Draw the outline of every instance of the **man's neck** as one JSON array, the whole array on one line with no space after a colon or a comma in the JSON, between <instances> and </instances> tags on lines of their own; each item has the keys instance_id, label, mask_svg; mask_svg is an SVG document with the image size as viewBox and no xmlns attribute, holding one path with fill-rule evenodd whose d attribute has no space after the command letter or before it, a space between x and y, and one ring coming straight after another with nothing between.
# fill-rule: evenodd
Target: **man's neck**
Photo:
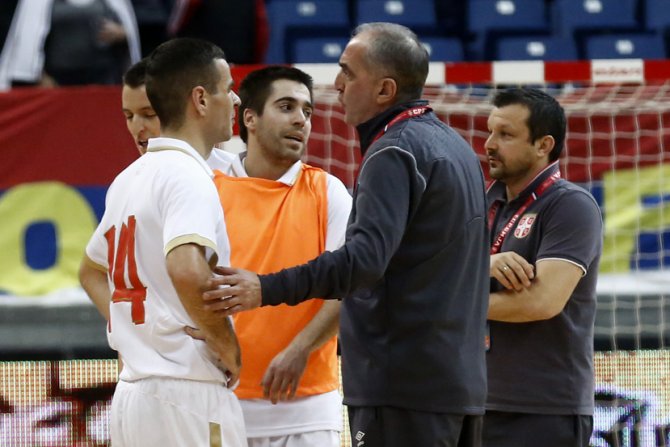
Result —
<instances>
[{"instance_id":1,"label":"man's neck","mask_svg":"<svg viewBox=\"0 0 670 447\"><path fill-rule=\"evenodd\" d=\"M260 154L258 154L254 151L248 151L246 156L242 161L245 171L249 177L261 178L275 181L279 179L289 170L292 165L287 166L283 163L278 163L268 159Z\"/></svg>"},{"instance_id":2,"label":"man's neck","mask_svg":"<svg viewBox=\"0 0 670 447\"><path fill-rule=\"evenodd\" d=\"M205 161L210 155L214 144L205 143L203 136L196 132L190 131L187 129L183 128L178 130L164 129L162 132L161 136L178 139L186 142L198 152L203 158Z\"/></svg>"},{"instance_id":3,"label":"man's neck","mask_svg":"<svg viewBox=\"0 0 670 447\"><path fill-rule=\"evenodd\" d=\"M518 197L541 172L549 166L548 162L528 171L525 175L516 179L509 179L504 182L506 186L507 199L508 203Z\"/></svg>"}]
</instances>

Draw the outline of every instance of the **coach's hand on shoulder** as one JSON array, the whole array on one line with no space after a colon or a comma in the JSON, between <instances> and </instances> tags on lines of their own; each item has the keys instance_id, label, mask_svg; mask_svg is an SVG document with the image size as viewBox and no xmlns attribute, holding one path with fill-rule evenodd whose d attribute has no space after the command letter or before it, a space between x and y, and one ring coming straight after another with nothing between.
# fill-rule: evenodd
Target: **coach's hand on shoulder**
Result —
<instances>
[{"instance_id":1,"label":"coach's hand on shoulder","mask_svg":"<svg viewBox=\"0 0 670 447\"><path fill-rule=\"evenodd\" d=\"M215 267L214 273L221 276L214 276L209 280L208 287L208 291L203 294L206 309L222 313L227 316L235 314L242 311L256 308L261 305L262 292L259 278L257 274L246 270L229 267Z\"/></svg>"}]
</instances>

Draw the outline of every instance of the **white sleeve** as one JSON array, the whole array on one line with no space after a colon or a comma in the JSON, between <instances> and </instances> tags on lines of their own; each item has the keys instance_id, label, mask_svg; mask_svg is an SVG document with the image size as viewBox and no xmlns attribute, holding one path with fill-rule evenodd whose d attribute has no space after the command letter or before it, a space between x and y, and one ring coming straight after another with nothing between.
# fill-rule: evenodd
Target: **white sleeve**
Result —
<instances>
[{"instance_id":1,"label":"white sleeve","mask_svg":"<svg viewBox=\"0 0 670 447\"><path fill-rule=\"evenodd\" d=\"M107 238L105 237L105 233L110 227L108 213L111 208L109 204L109 199L116 186L116 179L108 188L105 198L105 211L102 216L99 223L89 241L85 249L86 256L95 263L109 271L109 261L108 256L109 250Z\"/></svg>"},{"instance_id":2,"label":"white sleeve","mask_svg":"<svg viewBox=\"0 0 670 447\"><path fill-rule=\"evenodd\" d=\"M87 257L96 264L109 271L108 258L108 246L107 241L102 233L103 227L107 223L100 222L87 244L85 251Z\"/></svg>"},{"instance_id":3,"label":"white sleeve","mask_svg":"<svg viewBox=\"0 0 670 447\"><path fill-rule=\"evenodd\" d=\"M327 251L333 251L344 245L346 230L352 205L352 198L345 186L338 178L328 173L327 176L328 221L326 243L325 247Z\"/></svg>"},{"instance_id":4,"label":"white sleeve","mask_svg":"<svg viewBox=\"0 0 670 447\"><path fill-rule=\"evenodd\" d=\"M229 260L229 250L227 236L223 238L226 233L222 210L214 184L207 175L193 175L193 171L188 170L177 174L172 173L161 190L163 197L159 200L162 205L161 217L163 224L163 238L165 254L177 246L189 243L193 243L213 250L218 254L219 260Z\"/></svg>"}]
</instances>

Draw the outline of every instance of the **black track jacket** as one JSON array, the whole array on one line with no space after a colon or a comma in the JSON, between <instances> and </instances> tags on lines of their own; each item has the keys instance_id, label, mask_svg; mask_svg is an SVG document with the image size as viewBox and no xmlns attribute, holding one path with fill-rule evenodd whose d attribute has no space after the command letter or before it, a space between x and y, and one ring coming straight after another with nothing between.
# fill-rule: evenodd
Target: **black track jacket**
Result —
<instances>
[{"instance_id":1,"label":"black track jacket","mask_svg":"<svg viewBox=\"0 0 670 447\"><path fill-rule=\"evenodd\" d=\"M427 105L423 100L393 106L357 128L364 156L354 192L353 205L345 245L336 251L324 253L307 264L260 277L263 305L296 304L311 297L343 298L340 331L345 404L356 406L390 406L413 410L462 414L483 414L486 395L484 333L488 302L489 264L485 187L480 164L472 148L452 129L439 120L433 111L395 123L383 132L385 125L404 110Z\"/></svg>"}]
</instances>

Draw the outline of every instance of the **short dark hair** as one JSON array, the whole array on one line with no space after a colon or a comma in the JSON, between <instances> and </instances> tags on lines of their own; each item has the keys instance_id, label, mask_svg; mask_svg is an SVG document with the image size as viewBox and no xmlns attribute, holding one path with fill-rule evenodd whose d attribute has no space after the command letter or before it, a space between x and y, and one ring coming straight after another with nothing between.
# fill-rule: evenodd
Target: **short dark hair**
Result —
<instances>
[{"instance_id":1,"label":"short dark hair","mask_svg":"<svg viewBox=\"0 0 670 447\"><path fill-rule=\"evenodd\" d=\"M309 91L311 101L313 94L313 78L305 72L293 67L275 65L256 70L248 74L241 83L239 90L240 103L238 117L239 131L241 139L246 143L248 138L248 132L244 122L244 110L248 109L252 110L261 116L266 102L272 93L272 85L274 81L281 80L288 80L297 82L306 86Z\"/></svg>"},{"instance_id":2,"label":"short dark hair","mask_svg":"<svg viewBox=\"0 0 670 447\"><path fill-rule=\"evenodd\" d=\"M138 62L133 65L127 70L123 76L123 84L133 89L135 89L145 85L146 81L146 73L148 60L145 57Z\"/></svg>"},{"instance_id":3,"label":"short dark hair","mask_svg":"<svg viewBox=\"0 0 670 447\"><path fill-rule=\"evenodd\" d=\"M216 67L215 60L225 58L223 50L214 44L204 40L192 38L176 38L160 44L148 57L148 62L146 70L146 90L150 101L160 120L162 127L178 128L183 124L185 113L185 104L192 90L197 86L202 86L209 92L214 94L218 92L218 83L220 79L220 74Z\"/></svg>"},{"instance_id":4,"label":"short dark hair","mask_svg":"<svg viewBox=\"0 0 670 447\"><path fill-rule=\"evenodd\" d=\"M360 24L353 32L353 36L363 33L369 33L374 36L367 51L368 64L372 67L377 67L384 75L392 78L396 81L398 102L403 102L420 98L427 78L429 65L429 56L427 50L421 43L415 33L408 28L399 24L380 22Z\"/></svg>"},{"instance_id":5,"label":"short dark hair","mask_svg":"<svg viewBox=\"0 0 670 447\"><path fill-rule=\"evenodd\" d=\"M564 146L566 131L566 119L564 110L555 98L541 90L533 88L512 88L498 92L491 103L498 108L516 104L524 105L530 112L526 123L529 130L531 144L546 135L551 135L555 141L555 145L549 155L549 161L553 162L559 158Z\"/></svg>"}]
</instances>

